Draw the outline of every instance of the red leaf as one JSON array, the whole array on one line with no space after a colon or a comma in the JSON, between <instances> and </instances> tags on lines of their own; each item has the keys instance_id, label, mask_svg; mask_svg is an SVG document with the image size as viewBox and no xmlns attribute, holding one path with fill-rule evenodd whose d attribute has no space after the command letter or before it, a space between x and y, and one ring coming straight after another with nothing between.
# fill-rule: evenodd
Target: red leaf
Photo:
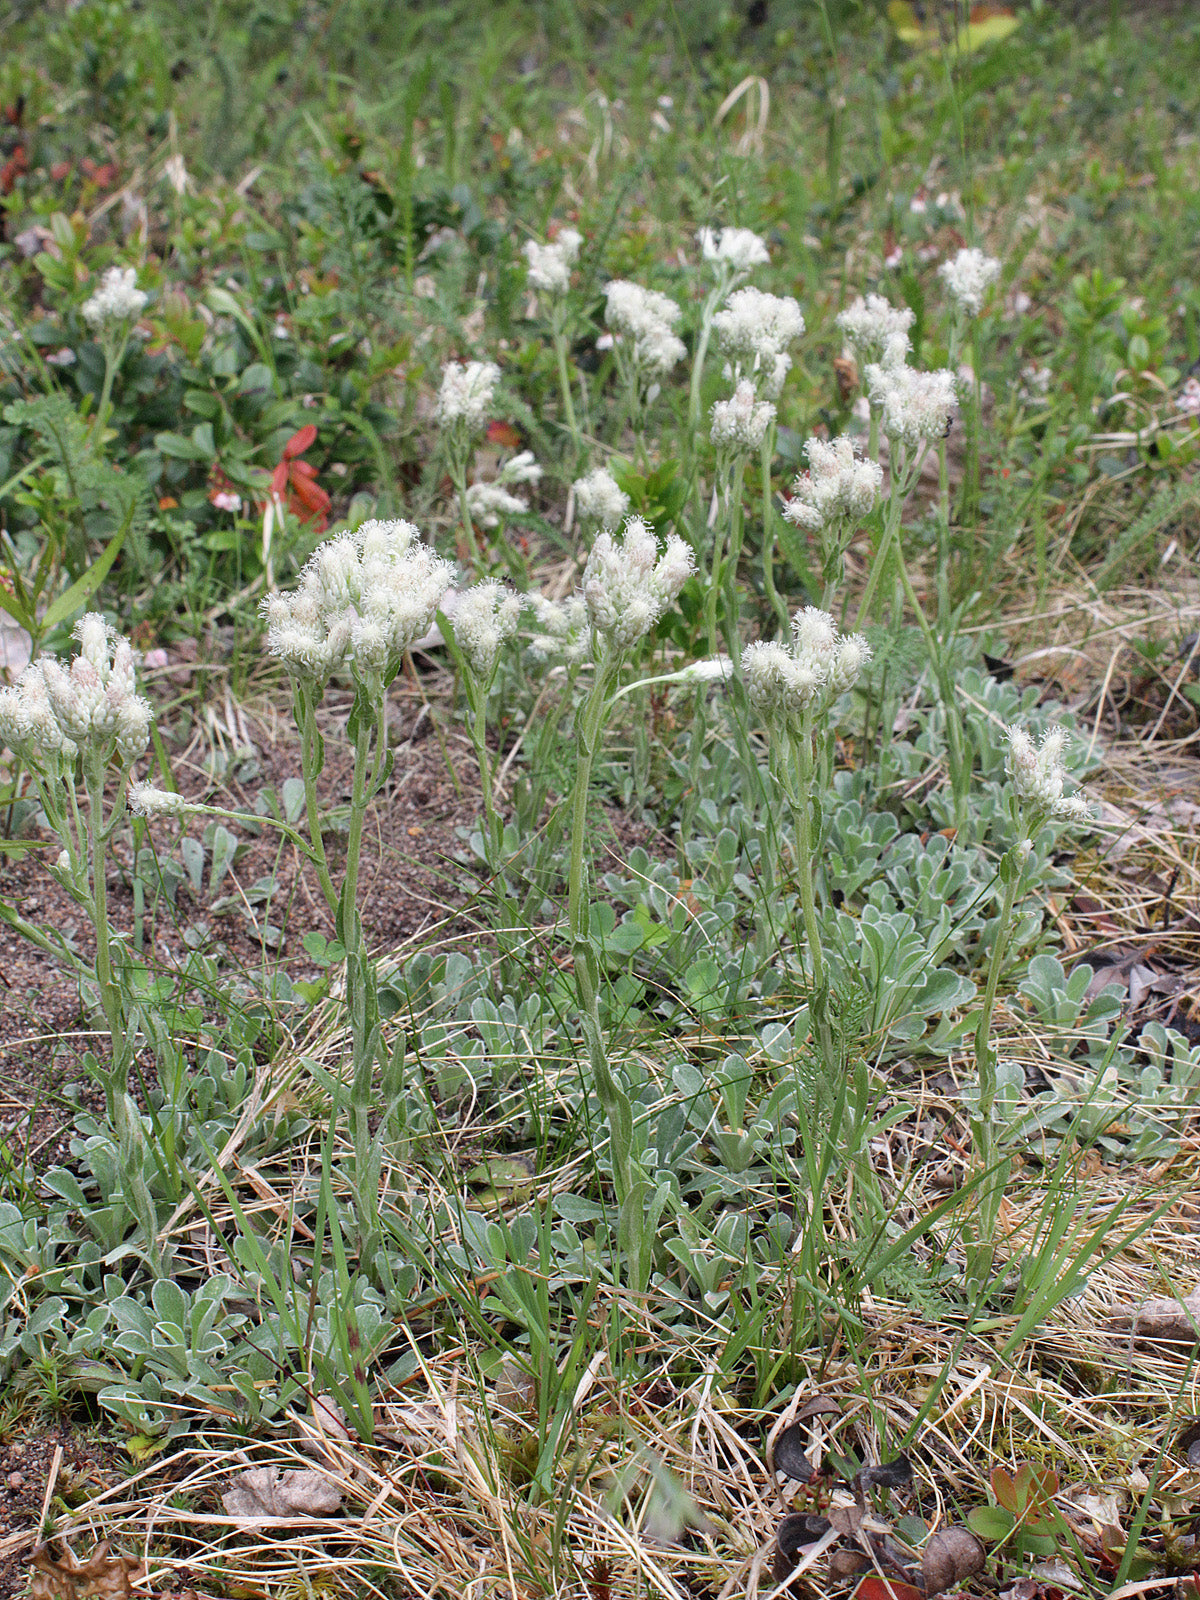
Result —
<instances>
[{"instance_id":1,"label":"red leaf","mask_svg":"<svg viewBox=\"0 0 1200 1600\"><path fill-rule=\"evenodd\" d=\"M925 1600L923 1592L911 1584L895 1579L888 1579L872 1574L862 1579L853 1593L856 1600Z\"/></svg>"},{"instance_id":2,"label":"red leaf","mask_svg":"<svg viewBox=\"0 0 1200 1600\"><path fill-rule=\"evenodd\" d=\"M272 494L277 496L282 494L287 486L289 477L288 463L285 457L273 471L270 485Z\"/></svg>"},{"instance_id":3,"label":"red leaf","mask_svg":"<svg viewBox=\"0 0 1200 1600\"><path fill-rule=\"evenodd\" d=\"M310 423L298 430L287 442L283 449L283 458L286 462L304 453L316 440L318 431L316 425Z\"/></svg>"},{"instance_id":4,"label":"red leaf","mask_svg":"<svg viewBox=\"0 0 1200 1600\"><path fill-rule=\"evenodd\" d=\"M487 426L486 435L489 442L511 449L517 449L521 442L520 435L510 424L502 421L493 421Z\"/></svg>"}]
</instances>

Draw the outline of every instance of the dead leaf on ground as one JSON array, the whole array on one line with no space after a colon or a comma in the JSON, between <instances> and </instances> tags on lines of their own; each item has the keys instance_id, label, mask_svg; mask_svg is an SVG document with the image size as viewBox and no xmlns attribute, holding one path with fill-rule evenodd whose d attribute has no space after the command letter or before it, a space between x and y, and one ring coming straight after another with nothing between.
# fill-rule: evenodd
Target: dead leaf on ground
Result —
<instances>
[{"instance_id":1,"label":"dead leaf on ground","mask_svg":"<svg viewBox=\"0 0 1200 1600\"><path fill-rule=\"evenodd\" d=\"M320 1517L339 1511L342 1505L341 1490L322 1473L306 1469L294 1469L282 1472L272 1467L251 1468L238 1475L221 1499L227 1512L232 1517L255 1520L265 1517Z\"/></svg>"},{"instance_id":2,"label":"dead leaf on ground","mask_svg":"<svg viewBox=\"0 0 1200 1600\"><path fill-rule=\"evenodd\" d=\"M957 1586L984 1568L986 1561L986 1552L980 1539L968 1529L956 1526L940 1530L932 1535L925 1548L922 1560L922 1576L927 1595L932 1597Z\"/></svg>"},{"instance_id":3,"label":"dead leaf on ground","mask_svg":"<svg viewBox=\"0 0 1200 1600\"><path fill-rule=\"evenodd\" d=\"M1164 1297L1151 1297L1138 1306L1116 1311L1110 1324L1115 1331L1131 1331L1135 1338L1171 1343L1196 1344L1200 1339L1200 1289L1196 1289L1183 1300Z\"/></svg>"},{"instance_id":4,"label":"dead leaf on ground","mask_svg":"<svg viewBox=\"0 0 1200 1600\"><path fill-rule=\"evenodd\" d=\"M30 1588L30 1600L101 1600L114 1600L132 1595L132 1579L145 1576L144 1564L135 1558L120 1555L109 1556L107 1543L100 1544L88 1562L80 1563L70 1549L64 1548L61 1555L55 1555L55 1545L48 1543L36 1548L29 1561L34 1570Z\"/></svg>"}]
</instances>

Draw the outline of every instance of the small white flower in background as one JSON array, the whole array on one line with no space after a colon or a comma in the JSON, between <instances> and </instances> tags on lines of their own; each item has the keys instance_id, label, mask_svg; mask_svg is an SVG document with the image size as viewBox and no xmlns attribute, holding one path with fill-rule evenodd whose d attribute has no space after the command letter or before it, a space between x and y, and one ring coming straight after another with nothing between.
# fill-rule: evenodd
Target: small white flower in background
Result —
<instances>
[{"instance_id":1,"label":"small white flower in background","mask_svg":"<svg viewBox=\"0 0 1200 1600\"><path fill-rule=\"evenodd\" d=\"M811 532L817 532L839 518L862 520L875 508L882 484L882 470L878 462L856 455L854 441L846 434L832 441L824 441L814 436L807 441L805 448L810 470L795 480L792 498L785 502L782 513L786 519Z\"/></svg>"},{"instance_id":2,"label":"small white flower in background","mask_svg":"<svg viewBox=\"0 0 1200 1600\"><path fill-rule=\"evenodd\" d=\"M531 451L522 451L502 464L497 475L497 481L506 484L529 484L539 482L545 473Z\"/></svg>"},{"instance_id":3,"label":"small white flower in background","mask_svg":"<svg viewBox=\"0 0 1200 1600\"><path fill-rule=\"evenodd\" d=\"M1051 367L1028 363L1022 366L1017 391L1018 399L1027 404L1043 400L1047 397L1053 374Z\"/></svg>"},{"instance_id":4,"label":"small white flower in background","mask_svg":"<svg viewBox=\"0 0 1200 1600\"><path fill-rule=\"evenodd\" d=\"M573 482L576 516L580 522L594 522L605 527L616 527L629 509L630 499L606 469L597 467Z\"/></svg>"},{"instance_id":5,"label":"small white flower in background","mask_svg":"<svg viewBox=\"0 0 1200 1600\"><path fill-rule=\"evenodd\" d=\"M804 335L805 322L797 301L791 297L779 297L748 287L734 292L723 310L716 314L713 321L721 347L731 362L736 377L751 376L760 394L769 400L777 400L792 362L786 348Z\"/></svg>"},{"instance_id":6,"label":"small white flower in background","mask_svg":"<svg viewBox=\"0 0 1200 1600\"><path fill-rule=\"evenodd\" d=\"M592 653L592 632L586 602L580 593L561 601L551 600L537 592L524 597L527 607L533 611L541 632L534 634L530 641L530 652L541 661L557 655L569 666L590 658Z\"/></svg>"},{"instance_id":7,"label":"small white flower in background","mask_svg":"<svg viewBox=\"0 0 1200 1600\"><path fill-rule=\"evenodd\" d=\"M889 339L903 338L902 359L909 349L908 332L915 320L915 313L908 307L894 308L883 296L872 294L864 298L860 296L836 318L837 326L841 329L860 364L872 361L886 361L885 353ZM892 351L902 348L898 344L893 344Z\"/></svg>"},{"instance_id":8,"label":"small white flower in background","mask_svg":"<svg viewBox=\"0 0 1200 1600\"><path fill-rule=\"evenodd\" d=\"M831 615L812 606L794 616L790 649L779 642L758 641L748 646L742 657L742 674L748 698L767 721L795 726L807 714L854 686L872 654L863 635L841 636Z\"/></svg>"},{"instance_id":9,"label":"small white flower in background","mask_svg":"<svg viewBox=\"0 0 1200 1600\"><path fill-rule=\"evenodd\" d=\"M452 619L456 640L477 678L486 684L490 681L503 643L515 634L522 609L522 598L497 580L488 579L459 594Z\"/></svg>"},{"instance_id":10,"label":"small white flower in background","mask_svg":"<svg viewBox=\"0 0 1200 1600\"><path fill-rule=\"evenodd\" d=\"M662 375L670 371L686 354L686 347L673 331L681 316L680 307L666 295L624 280L614 280L605 285L606 307L605 320L612 333L632 341L634 363L648 373Z\"/></svg>"},{"instance_id":11,"label":"small white flower in background","mask_svg":"<svg viewBox=\"0 0 1200 1600\"><path fill-rule=\"evenodd\" d=\"M442 380L434 411L434 421L441 427L461 428L470 433L478 433L484 428L500 376L500 368L493 363L472 361L467 363L451 362L444 365Z\"/></svg>"},{"instance_id":12,"label":"small white flower in background","mask_svg":"<svg viewBox=\"0 0 1200 1600\"><path fill-rule=\"evenodd\" d=\"M89 326L99 329L111 324L132 320L139 316L147 302L147 295L137 288L137 272L135 268L114 267L106 270L99 289L82 305L82 316Z\"/></svg>"},{"instance_id":13,"label":"small white flower in background","mask_svg":"<svg viewBox=\"0 0 1200 1600\"><path fill-rule=\"evenodd\" d=\"M229 491L217 491L210 496L211 503L216 509L237 514L242 510L242 499L237 493Z\"/></svg>"},{"instance_id":14,"label":"small white flower in background","mask_svg":"<svg viewBox=\"0 0 1200 1600\"><path fill-rule=\"evenodd\" d=\"M478 481L470 485L465 493L468 513L474 523L486 529L497 528L501 519L529 512L529 506L526 501L510 492L500 480L488 482Z\"/></svg>"},{"instance_id":15,"label":"small white flower in background","mask_svg":"<svg viewBox=\"0 0 1200 1600\"><path fill-rule=\"evenodd\" d=\"M149 745L151 708L136 692L136 656L129 641L116 633L98 613L88 613L77 623L73 633L82 648L68 666L48 655L28 666L15 686L0 690L0 742L28 756L73 760L81 748L89 745L107 760L115 750L124 764L131 764Z\"/></svg>"},{"instance_id":16,"label":"small white flower in background","mask_svg":"<svg viewBox=\"0 0 1200 1600\"><path fill-rule=\"evenodd\" d=\"M738 383L733 396L728 400L716 402L712 408L711 440L717 449L735 454L744 454L758 450L776 413L773 403L759 401L754 386L750 380L744 378Z\"/></svg>"},{"instance_id":17,"label":"small white flower in background","mask_svg":"<svg viewBox=\"0 0 1200 1600\"><path fill-rule=\"evenodd\" d=\"M914 448L923 440L934 440L945 436L957 406L956 378L948 368L925 373L906 366L873 365L867 365L865 374L872 406L880 408L883 430L893 442Z\"/></svg>"},{"instance_id":18,"label":"small white flower in background","mask_svg":"<svg viewBox=\"0 0 1200 1600\"><path fill-rule=\"evenodd\" d=\"M653 528L638 516L627 521L621 541L605 529L596 536L583 576L582 589L591 625L618 649L626 649L645 635L677 596L695 566L690 547L676 535L670 535L661 554Z\"/></svg>"},{"instance_id":19,"label":"small white flower in background","mask_svg":"<svg viewBox=\"0 0 1200 1600\"><path fill-rule=\"evenodd\" d=\"M130 808L135 814L147 817L179 817L187 814L195 808L180 794L162 789L147 783L137 783L130 787L128 798Z\"/></svg>"},{"instance_id":20,"label":"small white flower in background","mask_svg":"<svg viewBox=\"0 0 1200 1600\"><path fill-rule=\"evenodd\" d=\"M747 272L755 266L769 263L769 254L765 242L751 230L737 227L726 227L716 231L707 227L700 230L697 236L704 260L712 263L719 276L723 269L738 274Z\"/></svg>"},{"instance_id":21,"label":"small white flower in background","mask_svg":"<svg viewBox=\"0 0 1200 1600\"><path fill-rule=\"evenodd\" d=\"M428 631L455 572L452 566L421 541L419 531L409 522L369 520L351 534L342 534L320 546L302 569L297 588L289 594L271 594L260 608L267 621L267 647L293 675L323 684L334 670L344 665L359 673L380 673Z\"/></svg>"},{"instance_id":22,"label":"small white flower in background","mask_svg":"<svg viewBox=\"0 0 1200 1600\"><path fill-rule=\"evenodd\" d=\"M543 245L533 240L526 241L523 251L528 264L528 282L532 288L551 294L565 294L569 287L571 269L577 260L583 238L577 231L568 228L560 230L555 239Z\"/></svg>"},{"instance_id":23,"label":"small white flower in background","mask_svg":"<svg viewBox=\"0 0 1200 1600\"><path fill-rule=\"evenodd\" d=\"M1176 397L1176 403L1180 412L1191 415L1200 415L1200 380L1193 376L1187 378Z\"/></svg>"},{"instance_id":24,"label":"small white flower in background","mask_svg":"<svg viewBox=\"0 0 1200 1600\"><path fill-rule=\"evenodd\" d=\"M1009 749L1005 768L1012 781L1018 800L1031 811L1030 834L1051 818L1080 821L1087 820L1092 813L1081 795L1064 795L1066 775L1062 762L1068 736L1062 727L1054 727L1043 734L1040 746L1036 746L1028 734L1016 725L1008 728Z\"/></svg>"},{"instance_id":25,"label":"small white flower in background","mask_svg":"<svg viewBox=\"0 0 1200 1600\"><path fill-rule=\"evenodd\" d=\"M969 316L976 316L980 313L987 290L1000 278L1001 264L998 259L987 256L979 248L962 248L955 257L942 263L938 270L947 287L947 291L957 310Z\"/></svg>"}]
</instances>

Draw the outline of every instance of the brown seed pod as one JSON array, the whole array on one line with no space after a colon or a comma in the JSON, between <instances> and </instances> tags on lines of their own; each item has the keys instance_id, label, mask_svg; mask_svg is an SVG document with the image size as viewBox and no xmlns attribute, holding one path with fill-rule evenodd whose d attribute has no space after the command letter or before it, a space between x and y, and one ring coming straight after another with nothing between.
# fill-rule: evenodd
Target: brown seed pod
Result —
<instances>
[{"instance_id":1,"label":"brown seed pod","mask_svg":"<svg viewBox=\"0 0 1200 1600\"><path fill-rule=\"evenodd\" d=\"M957 1526L943 1529L933 1535L926 1545L922 1562L922 1573L927 1595L931 1597L951 1589L984 1568L986 1553L982 1542L966 1528Z\"/></svg>"}]
</instances>

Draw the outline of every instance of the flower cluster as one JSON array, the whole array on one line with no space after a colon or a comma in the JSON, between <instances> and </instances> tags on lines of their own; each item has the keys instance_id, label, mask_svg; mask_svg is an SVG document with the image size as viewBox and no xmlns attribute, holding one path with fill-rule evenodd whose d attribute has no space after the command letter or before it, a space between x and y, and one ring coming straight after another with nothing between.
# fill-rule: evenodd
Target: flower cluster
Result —
<instances>
[{"instance_id":1,"label":"flower cluster","mask_svg":"<svg viewBox=\"0 0 1200 1600\"><path fill-rule=\"evenodd\" d=\"M543 469L530 451L523 451L512 457L502 465L495 479L491 481L477 481L469 486L466 492L467 510L473 521L485 529L495 528L502 517L526 513L529 509L529 503L511 492L507 486L537 483L543 475Z\"/></svg>"},{"instance_id":2,"label":"flower cluster","mask_svg":"<svg viewBox=\"0 0 1200 1600\"><path fill-rule=\"evenodd\" d=\"M739 377L743 369L754 378L759 392L770 400L777 399L792 363L786 347L804 335L805 321L795 298L776 296L748 287L735 291L724 309L716 314L713 320L721 346Z\"/></svg>"},{"instance_id":3,"label":"flower cluster","mask_svg":"<svg viewBox=\"0 0 1200 1600\"><path fill-rule=\"evenodd\" d=\"M681 316L680 308L668 296L625 280L614 280L605 285L606 306L605 323L614 333L632 340L634 364L648 374L664 375L686 355L685 345L673 331Z\"/></svg>"},{"instance_id":4,"label":"flower cluster","mask_svg":"<svg viewBox=\"0 0 1200 1600\"><path fill-rule=\"evenodd\" d=\"M105 271L100 288L82 305L82 316L89 326L99 330L108 325L131 321L140 315L147 302L147 295L137 288L137 273L135 268L114 267Z\"/></svg>"},{"instance_id":5,"label":"flower cluster","mask_svg":"<svg viewBox=\"0 0 1200 1600\"><path fill-rule=\"evenodd\" d=\"M797 478L793 486L793 496L783 507L783 517L802 528L815 533L840 518L862 520L873 510L881 489L882 469L877 462L857 456L853 440L847 434L828 442L814 436L808 440L805 448L810 470Z\"/></svg>"},{"instance_id":6,"label":"flower cluster","mask_svg":"<svg viewBox=\"0 0 1200 1600\"><path fill-rule=\"evenodd\" d=\"M859 362L878 361L891 365L906 355L909 347L908 332L915 319L915 313L908 307L895 308L882 296L871 294L864 298L860 296L836 318L837 326L841 329Z\"/></svg>"},{"instance_id":7,"label":"flower cluster","mask_svg":"<svg viewBox=\"0 0 1200 1600\"><path fill-rule=\"evenodd\" d=\"M776 413L775 404L758 400L755 388L749 379L743 378L738 383L732 398L716 402L712 409L711 439L717 450L740 455L758 450Z\"/></svg>"},{"instance_id":8,"label":"flower cluster","mask_svg":"<svg viewBox=\"0 0 1200 1600\"><path fill-rule=\"evenodd\" d=\"M722 271L742 274L755 266L769 263L769 255L765 242L750 229L726 226L717 232L707 227L700 230L697 236L704 260L714 264L714 270L720 275Z\"/></svg>"},{"instance_id":9,"label":"flower cluster","mask_svg":"<svg viewBox=\"0 0 1200 1600\"><path fill-rule=\"evenodd\" d=\"M197 807L178 792L165 790L148 783L135 783L129 788L128 799L130 810L136 815L147 817L178 818L195 811Z\"/></svg>"},{"instance_id":10,"label":"flower cluster","mask_svg":"<svg viewBox=\"0 0 1200 1600\"><path fill-rule=\"evenodd\" d=\"M441 427L462 430L470 434L480 433L484 428L501 370L493 363L472 361L465 363L451 362L444 365L442 380L434 411L434 420Z\"/></svg>"},{"instance_id":11,"label":"flower cluster","mask_svg":"<svg viewBox=\"0 0 1200 1600\"><path fill-rule=\"evenodd\" d=\"M1065 796L1064 791L1065 770L1061 762L1067 741L1067 733L1062 727L1055 727L1045 732L1038 747L1023 729L1013 726L1008 729L1009 749L1006 768L1018 799L1031 815L1030 837L1044 821L1054 818L1078 821L1087 820L1092 813L1080 794Z\"/></svg>"},{"instance_id":12,"label":"flower cluster","mask_svg":"<svg viewBox=\"0 0 1200 1600\"><path fill-rule=\"evenodd\" d=\"M81 649L68 668L52 656L44 656L27 668L15 686L0 690L0 741L27 758L57 758L70 763L85 746L99 753L106 762L115 751L126 767L145 751L150 738L151 709L147 701L136 693L136 655L128 640L116 634L99 613L88 613L73 630Z\"/></svg>"},{"instance_id":13,"label":"flower cluster","mask_svg":"<svg viewBox=\"0 0 1200 1600\"><path fill-rule=\"evenodd\" d=\"M576 231L568 228L560 230L555 239L543 245L533 240L528 240L522 249L528 264L528 281L531 288L555 295L565 294L569 288L570 272L579 255L583 237Z\"/></svg>"},{"instance_id":14,"label":"flower cluster","mask_svg":"<svg viewBox=\"0 0 1200 1600\"><path fill-rule=\"evenodd\" d=\"M431 626L436 610L452 580L454 567L421 542L418 530L406 521L385 522L370 520L353 533L340 535L318 547L301 572L298 588L288 595L272 594L264 600L261 609L268 622L267 646L294 676L324 683L333 671L346 664L356 676L383 673Z\"/></svg>"},{"instance_id":15,"label":"flower cluster","mask_svg":"<svg viewBox=\"0 0 1200 1600\"><path fill-rule=\"evenodd\" d=\"M595 540L583 575L582 590L592 626L617 650L625 650L645 635L677 596L695 565L690 547L676 535L670 535L661 556L653 528L637 516L626 523L623 538L619 543L611 532L602 529Z\"/></svg>"},{"instance_id":16,"label":"flower cluster","mask_svg":"<svg viewBox=\"0 0 1200 1600\"><path fill-rule=\"evenodd\" d=\"M1001 264L998 259L986 256L979 248L963 248L953 258L942 263L938 271L957 310L967 316L978 316L988 289L1000 276Z\"/></svg>"},{"instance_id":17,"label":"flower cluster","mask_svg":"<svg viewBox=\"0 0 1200 1600\"><path fill-rule=\"evenodd\" d=\"M586 602L580 593L559 601L550 600L538 592L525 596L528 607L532 609L541 632L534 634L530 641L530 652L538 661L560 655L566 664L573 665L590 658L592 651L592 631Z\"/></svg>"},{"instance_id":18,"label":"flower cluster","mask_svg":"<svg viewBox=\"0 0 1200 1600\"><path fill-rule=\"evenodd\" d=\"M791 648L777 642L759 641L748 646L742 658L743 679L749 700L768 722L786 726L797 725L821 703L828 704L832 698L852 687L872 655L863 635L840 636L831 614L810 606L793 618Z\"/></svg>"},{"instance_id":19,"label":"flower cluster","mask_svg":"<svg viewBox=\"0 0 1200 1600\"><path fill-rule=\"evenodd\" d=\"M957 406L955 374L946 368L925 373L901 364L891 365L873 364L866 367L866 376L871 404L880 411L883 430L892 441L913 449L923 440L935 440L946 434Z\"/></svg>"},{"instance_id":20,"label":"flower cluster","mask_svg":"<svg viewBox=\"0 0 1200 1600\"><path fill-rule=\"evenodd\" d=\"M607 469L597 467L573 482L576 515L581 522L593 522L604 527L616 527L629 509L630 500Z\"/></svg>"},{"instance_id":21,"label":"flower cluster","mask_svg":"<svg viewBox=\"0 0 1200 1600\"><path fill-rule=\"evenodd\" d=\"M495 579L486 579L458 596L452 619L456 640L477 679L486 685L491 680L503 643L515 634L522 609L522 598Z\"/></svg>"}]
</instances>

